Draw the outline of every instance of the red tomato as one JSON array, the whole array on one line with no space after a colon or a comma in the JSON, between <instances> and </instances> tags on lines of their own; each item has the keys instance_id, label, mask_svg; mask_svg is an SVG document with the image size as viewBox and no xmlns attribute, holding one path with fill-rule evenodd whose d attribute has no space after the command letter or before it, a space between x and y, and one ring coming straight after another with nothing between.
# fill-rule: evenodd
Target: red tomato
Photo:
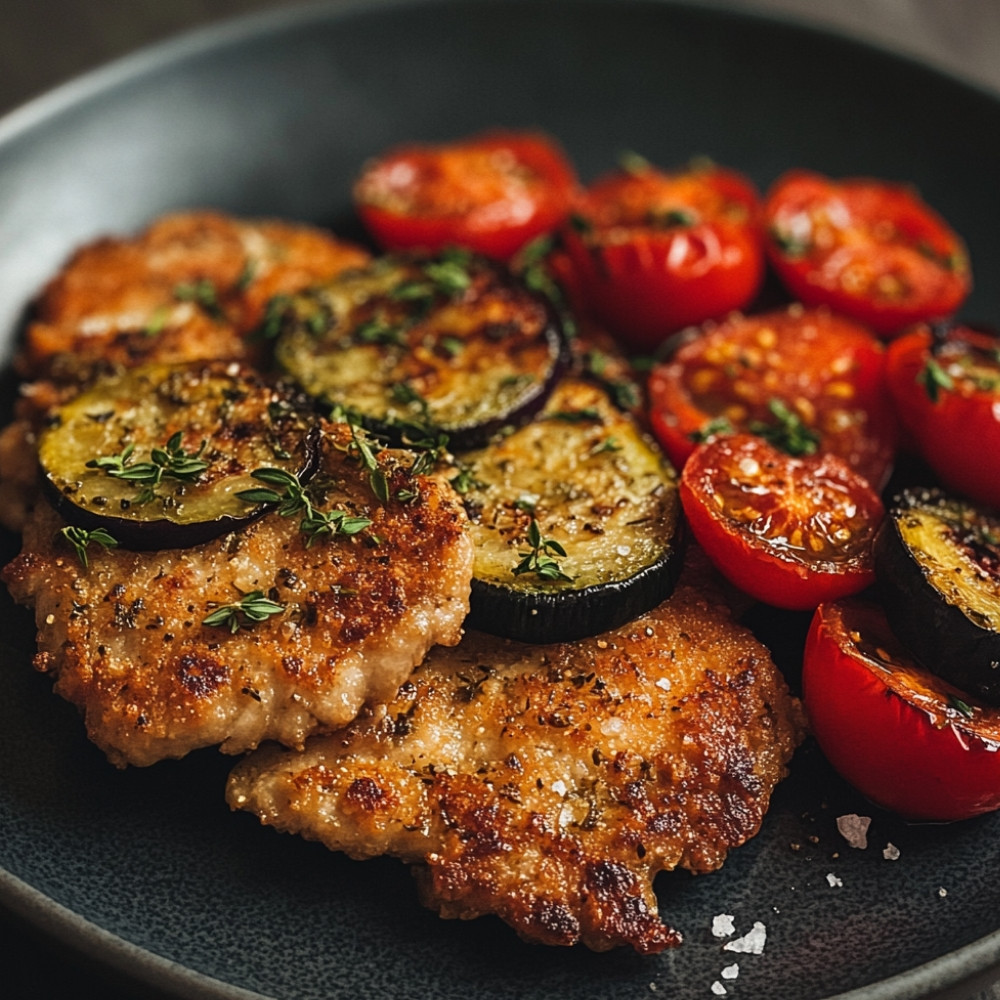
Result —
<instances>
[{"instance_id":1,"label":"red tomato","mask_svg":"<svg viewBox=\"0 0 1000 1000\"><path fill-rule=\"evenodd\" d=\"M808 171L791 171L779 179L768 194L765 205L769 259L791 294L808 305L825 305L865 323L880 333L890 333L916 322L951 315L966 297L972 286L967 254L960 237L908 187L874 180L852 179L837 182Z\"/></svg>"},{"instance_id":2,"label":"red tomato","mask_svg":"<svg viewBox=\"0 0 1000 1000\"><path fill-rule=\"evenodd\" d=\"M587 291L587 305L595 316L630 347L651 350L673 331L743 308L754 298L761 284L764 268L759 197L750 182L737 173L712 166L672 175L643 165L607 176L589 188L578 205L565 235L565 245Z\"/></svg>"},{"instance_id":3,"label":"red tomato","mask_svg":"<svg viewBox=\"0 0 1000 1000\"><path fill-rule=\"evenodd\" d=\"M699 440L730 431L759 431L782 423L794 433L797 420L806 453L811 438L817 451L836 454L868 479L877 490L884 486L891 469L897 438L896 417L884 383L884 347L870 332L849 320L818 310L789 309L750 317L735 317L698 335L685 338L667 360L653 369L649 383L650 417L653 430L673 463L681 468Z\"/></svg>"},{"instance_id":4,"label":"red tomato","mask_svg":"<svg viewBox=\"0 0 1000 1000\"><path fill-rule=\"evenodd\" d=\"M821 602L860 592L875 581L872 544L884 514L883 504L865 480L834 456L799 459L780 451L753 435L732 435L699 446L685 464L678 492L692 533L721 574L752 597L778 607L810 611Z\"/></svg>"},{"instance_id":5,"label":"red tomato","mask_svg":"<svg viewBox=\"0 0 1000 1000\"><path fill-rule=\"evenodd\" d=\"M440 145L412 145L391 150L366 166L354 186L354 199L362 221L377 242L387 250L421 249L435 251L457 244L496 259L506 260L531 239L559 227L568 213L577 185L574 170L556 145L545 136L532 133L494 132Z\"/></svg>"},{"instance_id":6,"label":"red tomato","mask_svg":"<svg viewBox=\"0 0 1000 1000\"><path fill-rule=\"evenodd\" d=\"M938 336L927 327L916 328L889 344L887 355L887 380L902 422L913 445L946 487L980 502L1000 508L1000 337L960 326L938 329Z\"/></svg>"},{"instance_id":7,"label":"red tomato","mask_svg":"<svg viewBox=\"0 0 1000 1000\"><path fill-rule=\"evenodd\" d=\"M879 607L856 600L847 600L821 605L815 613L806 644L803 668L803 699L813 733L835 770L875 803L915 820L951 822L1000 808L1000 709L986 707L916 665L893 636Z\"/></svg>"}]
</instances>

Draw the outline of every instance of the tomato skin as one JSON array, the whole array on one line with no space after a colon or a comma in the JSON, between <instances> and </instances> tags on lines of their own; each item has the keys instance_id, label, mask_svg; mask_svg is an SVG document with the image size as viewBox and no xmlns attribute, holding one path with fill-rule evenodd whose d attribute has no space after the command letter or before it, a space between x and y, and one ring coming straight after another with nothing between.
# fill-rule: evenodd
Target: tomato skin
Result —
<instances>
[{"instance_id":1,"label":"tomato skin","mask_svg":"<svg viewBox=\"0 0 1000 1000\"><path fill-rule=\"evenodd\" d=\"M907 187L877 180L860 178L835 181L810 171L794 170L779 178L768 193L764 206L768 259L790 293L807 305L824 305L862 322L881 334L890 334L916 322L950 316L972 289L967 254L961 239L936 212Z\"/></svg>"},{"instance_id":2,"label":"tomato skin","mask_svg":"<svg viewBox=\"0 0 1000 1000\"><path fill-rule=\"evenodd\" d=\"M881 500L864 479L835 457L794 458L753 435L731 435L700 445L685 464L678 488L681 502L693 535L719 571L748 595L775 606L795 610L811 610L823 601L857 593L875 582L872 543L885 513Z\"/></svg>"},{"instance_id":3,"label":"tomato skin","mask_svg":"<svg viewBox=\"0 0 1000 1000\"><path fill-rule=\"evenodd\" d=\"M505 262L530 240L558 228L566 218L578 187L574 169L554 141L539 133L496 131L437 145L409 145L391 149L365 166L354 186L354 202L364 225L382 249L393 251L417 249L436 252L454 244Z\"/></svg>"},{"instance_id":4,"label":"tomato skin","mask_svg":"<svg viewBox=\"0 0 1000 1000\"><path fill-rule=\"evenodd\" d=\"M979 502L1000 508L1000 435L1000 337L961 326L949 327L938 339L926 325L907 332L889 344L887 355L887 380L905 430L913 446L947 488Z\"/></svg>"},{"instance_id":5,"label":"tomato skin","mask_svg":"<svg viewBox=\"0 0 1000 1000\"><path fill-rule=\"evenodd\" d=\"M672 175L651 167L613 173L591 185L575 207L574 224L564 231L564 243L587 294L586 304L596 319L634 350L652 350L673 331L747 307L763 281L764 266L759 197L751 183L737 172L712 166Z\"/></svg>"},{"instance_id":6,"label":"tomato skin","mask_svg":"<svg viewBox=\"0 0 1000 1000\"><path fill-rule=\"evenodd\" d=\"M695 335L680 335L677 348L651 372L648 387L651 427L671 461L680 469L712 422L724 417L734 431L748 431L753 423L770 421L769 401L777 399L800 416L804 424L819 436L819 451L838 455L880 490L888 480L899 436L896 417L885 383L885 347L874 335L854 322L821 309L810 310L795 306L755 316L735 317Z\"/></svg>"},{"instance_id":7,"label":"tomato skin","mask_svg":"<svg viewBox=\"0 0 1000 1000\"><path fill-rule=\"evenodd\" d=\"M880 608L853 599L820 605L814 615L806 641L803 668L803 700L814 737L834 768L870 800L911 820L954 822L1000 808L1000 710L985 708L912 663L892 635ZM973 716L968 719L955 705L957 698Z\"/></svg>"}]
</instances>

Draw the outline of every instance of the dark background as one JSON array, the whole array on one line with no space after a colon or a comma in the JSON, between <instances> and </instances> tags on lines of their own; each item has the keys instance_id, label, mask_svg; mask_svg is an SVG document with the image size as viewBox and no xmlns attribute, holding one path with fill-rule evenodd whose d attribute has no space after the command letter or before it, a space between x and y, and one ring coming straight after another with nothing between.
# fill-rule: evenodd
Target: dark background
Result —
<instances>
[{"instance_id":1,"label":"dark background","mask_svg":"<svg viewBox=\"0 0 1000 1000\"><path fill-rule=\"evenodd\" d=\"M193 28L249 12L293 5L297 0L33 0L4 0L0 33L0 115L65 80L143 46ZM993 0L952 0L946 5L933 0L842 0L834 9L805 0L733 0L732 6L755 6L782 14L803 15L910 53L1000 92L1000 63L995 57L1000 48L1000 4ZM104 970L90 966L84 958L58 952L33 931L20 926L12 917L0 914L0 995L11 1000L60 1000L94 995L106 1000L155 1000L149 989L109 978ZM974 1000L1000 1000L999 988Z\"/></svg>"}]
</instances>

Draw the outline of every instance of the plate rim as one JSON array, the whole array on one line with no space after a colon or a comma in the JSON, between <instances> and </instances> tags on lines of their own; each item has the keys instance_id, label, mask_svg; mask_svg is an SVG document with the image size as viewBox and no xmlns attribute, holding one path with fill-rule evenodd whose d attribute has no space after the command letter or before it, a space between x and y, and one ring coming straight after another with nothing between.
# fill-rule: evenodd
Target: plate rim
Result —
<instances>
[{"instance_id":1,"label":"plate rim","mask_svg":"<svg viewBox=\"0 0 1000 1000\"><path fill-rule=\"evenodd\" d=\"M52 123L56 118L133 80L222 48L239 46L278 28L285 30L316 21L335 21L356 13L366 15L378 10L458 3L468 6L610 5L616 0L301 0L290 5L247 12L180 31L74 75L0 115L0 153L21 136ZM23 921L47 943L67 947L77 959L105 968L136 987L151 987L182 1000L271 1000L275 998L210 976L111 932L52 898L0 864L0 911ZM966 984L972 989L985 989L990 980L1000 982L1000 927L974 941L903 972L842 993L828 995L825 1000L901 1000L953 996ZM835 25L821 24L789 11L752 8L725 0L623 0L635 6L672 7L691 12L752 21L839 42L910 67L1000 105L1000 91L870 38L862 37Z\"/></svg>"}]
</instances>

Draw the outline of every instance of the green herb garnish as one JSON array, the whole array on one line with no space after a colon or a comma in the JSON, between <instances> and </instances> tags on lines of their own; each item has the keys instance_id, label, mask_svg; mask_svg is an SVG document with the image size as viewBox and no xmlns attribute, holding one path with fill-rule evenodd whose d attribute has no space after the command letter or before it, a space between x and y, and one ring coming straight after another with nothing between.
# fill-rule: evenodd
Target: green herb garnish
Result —
<instances>
[{"instance_id":1,"label":"green herb garnish","mask_svg":"<svg viewBox=\"0 0 1000 1000\"><path fill-rule=\"evenodd\" d=\"M371 519L352 515L343 510L321 511L316 509L315 500L297 478L284 470L270 467L265 467L252 471L252 477L268 485L241 491L234 495L248 503L276 503L279 516L292 517L301 513L300 531L307 536L306 548L321 536L354 535L371 525Z\"/></svg>"},{"instance_id":2,"label":"green herb garnish","mask_svg":"<svg viewBox=\"0 0 1000 1000\"><path fill-rule=\"evenodd\" d=\"M133 463L134 445L129 444L118 455L102 456L87 462L85 467L102 470L111 477L142 486L142 490L134 502L141 506L156 497L155 489L165 478L194 484L209 466L208 462L201 458L208 442L204 439L196 452L188 452L182 446L182 432L178 431L161 447L152 447L149 461Z\"/></svg>"},{"instance_id":3,"label":"green herb garnish","mask_svg":"<svg viewBox=\"0 0 1000 1000\"><path fill-rule=\"evenodd\" d=\"M87 529L72 525L62 528L59 532L73 548L81 564L85 569L89 565L88 561L87 548L92 542L99 545L105 550L119 546L117 540L107 531L103 528Z\"/></svg>"},{"instance_id":4,"label":"green herb garnish","mask_svg":"<svg viewBox=\"0 0 1000 1000\"><path fill-rule=\"evenodd\" d=\"M224 320L225 316L218 298L218 294L215 286L209 279L200 279L195 281L178 283L173 290L173 294L176 300L183 302L192 302L197 305L212 319L218 321Z\"/></svg>"},{"instance_id":5,"label":"green herb garnish","mask_svg":"<svg viewBox=\"0 0 1000 1000\"><path fill-rule=\"evenodd\" d=\"M916 377L916 382L923 387L930 400L935 403L939 400L941 390L949 391L953 389L954 383L952 378L935 358L929 356L926 363Z\"/></svg>"},{"instance_id":6,"label":"green herb garnish","mask_svg":"<svg viewBox=\"0 0 1000 1000\"><path fill-rule=\"evenodd\" d=\"M800 416L788 407L781 399L773 398L768 402L768 409L778 423L770 424L759 421L753 421L747 426L750 432L762 438L778 449L793 456L810 455L815 454L820 444L820 436L803 422Z\"/></svg>"},{"instance_id":7,"label":"green herb garnish","mask_svg":"<svg viewBox=\"0 0 1000 1000\"><path fill-rule=\"evenodd\" d=\"M735 434L735 429L728 418L720 416L711 419L696 430L689 433L687 438L696 443L703 443L712 440L715 436Z\"/></svg>"},{"instance_id":8,"label":"green herb garnish","mask_svg":"<svg viewBox=\"0 0 1000 1000\"><path fill-rule=\"evenodd\" d=\"M972 707L954 694L949 693L948 698L949 706L953 708L966 718L972 719L974 714Z\"/></svg>"},{"instance_id":9,"label":"green herb garnish","mask_svg":"<svg viewBox=\"0 0 1000 1000\"><path fill-rule=\"evenodd\" d=\"M569 581L573 579L561 571L555 557L566 557L567 553L561 544L553 539L543 538L537 521L533 518L529 524L527 540L531 551L517 553L521 558L521 562L512 570L515 576L532 573L544 580L555 580Z\"/></svg>"},{"instance_id":10,"label":"green herb garnish","mask_svg":"<svg viewBox=\"0 0 1000 1000\"><path fill-rule=\"evenodd\" d=\"M242 627L248 627L286 610L284 606L267 598L262 590L254 590L244 595L239 602L219 606L202 620L203 625L214 627L227 626L234 635Z\"/></svg>"}]
</instances>

